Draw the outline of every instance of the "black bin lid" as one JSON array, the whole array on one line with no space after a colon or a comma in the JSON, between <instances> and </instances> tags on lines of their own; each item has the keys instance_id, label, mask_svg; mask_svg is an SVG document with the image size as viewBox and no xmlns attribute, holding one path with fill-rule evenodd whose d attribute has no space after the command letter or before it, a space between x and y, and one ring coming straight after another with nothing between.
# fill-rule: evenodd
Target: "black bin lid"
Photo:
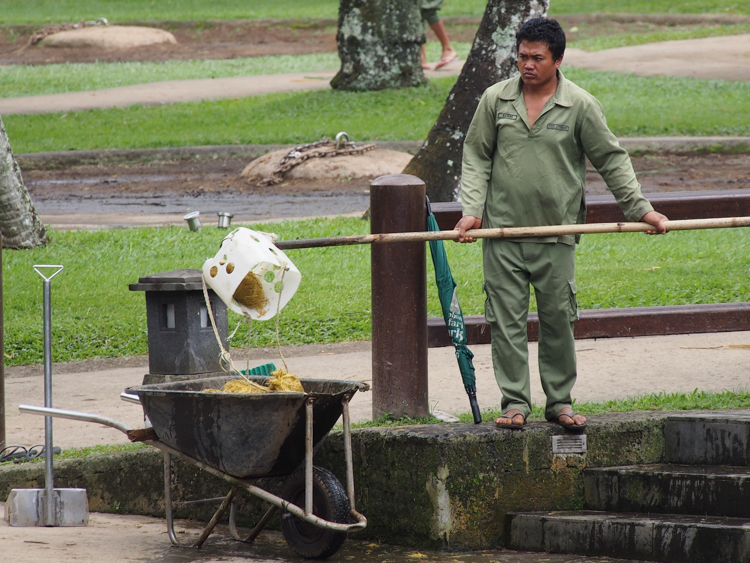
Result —
<instances>
[{"instance_id":1,"label":"black bin lid","mask_svg":"<svg viewBox=\"0 0 750 563\"><path fill-rule=\"evenodd\" d=\"M171 271L153 274L139 278L138 283L129 284L130 291L185 291L202 290L203 286L202 281L202 271L197 269L189 269L185 268Z\"/></svg>"}]
</instances>

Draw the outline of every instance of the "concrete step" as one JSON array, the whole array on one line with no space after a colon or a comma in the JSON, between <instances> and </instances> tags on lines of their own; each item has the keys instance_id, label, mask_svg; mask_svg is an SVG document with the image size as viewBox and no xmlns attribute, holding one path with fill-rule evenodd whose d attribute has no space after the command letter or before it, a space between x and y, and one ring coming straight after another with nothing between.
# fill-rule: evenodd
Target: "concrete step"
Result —
<instances>
[{"instance_id":1,"label":"concrete step","mask_svg":"<svg viewBox=\"0 0 750 563\"><path fill-rule=\"evenodd\" d=\"M707 517L702 518L677 515L651 515L640 513L616 513L585 511L568 512L545 512L509 513L506 519L506 548L522 551L542 551L552 553L567 553L591 556L602 556L674 563L750 563L750 519Z\"/></svg>"},{"instance_id":2,"label":"concrete step","mask_svg":"<svg viewBox=\"0 0 750 563\"><path fill-rule=\"evenodd\" d=\"M750 411L728 411L724 413L693 413L670 416L666 421L664 429L665 445L665 462L692 465L711 465L750 466Z\"/></svg>"},{"instance_id":3,"label":"concrete step","mask_svg":"<svg viewBox=\"0 0 750 563\"><path fill-rule=\"evenodd\" d=\"M719 516L750 518L750 467L706 466L695 466L664 464L600 468L591 468L584 471L585 508L592 510Z\"/></svg>"}]
</instances>

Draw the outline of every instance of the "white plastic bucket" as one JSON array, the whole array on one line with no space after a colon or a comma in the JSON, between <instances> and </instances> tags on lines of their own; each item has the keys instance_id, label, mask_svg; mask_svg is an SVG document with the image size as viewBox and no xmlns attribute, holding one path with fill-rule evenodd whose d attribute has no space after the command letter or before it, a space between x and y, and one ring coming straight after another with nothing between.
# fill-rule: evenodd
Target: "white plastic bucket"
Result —
<instances>
[{"instance_id":1,"label":"white plastic bucket","mask_svg":"<svg viewBox=\"0 0 750 563\"><path fill-rule=\"evenodd\" d=\"M295 293L301 281L301 274L284 252L275 247L268 235L241 227L231 232L223 241L218 253L203 264L203 276L206 282L231 310L258 320L266 320L274 317L289 301ZM251 271L262 283L263 294L268 301L262 308L250 308L234 299L235 293L242 282Z\"/></svg>"}]
</instances>

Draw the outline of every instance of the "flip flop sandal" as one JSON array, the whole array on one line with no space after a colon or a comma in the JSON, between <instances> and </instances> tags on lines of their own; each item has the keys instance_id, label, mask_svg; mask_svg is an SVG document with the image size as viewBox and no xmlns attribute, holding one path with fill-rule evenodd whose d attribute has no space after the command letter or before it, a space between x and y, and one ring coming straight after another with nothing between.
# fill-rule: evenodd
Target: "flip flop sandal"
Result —
<instances>
[{"instance_id":1,"label":"flip flop sandal","mask_svg":"<svg viewBox=\"0 0 750 563\"><path fill-rule=\"evenodd\" d=\"M513 420L516 416L523 415L519 411L511 415L505 414L498 416L498 419L506 419L510 420L510 424L496 424L497 428L502 428L514 430L523 429L525 425L526 421L525 416L523 424L518 424L513 422Z\"/></svg>"},{"instance_id":2,"label":"flip flop sandal","mask_svg":"<svg viewBox=\"0 0 750 563\"><path fill-rule=\"evenodd\" d=\"M449 57L441 58L439 62L435 64L434 70L437 70L459 59L458 55L454 55Z\"/></svg>"},{"instance_id":3,"label":"flip flop sandal","mask_svg":"<svg viewBox=\"0 0 750 563\"><path fill-rule=\"evenodd\" d=\"M585 421L583 425L578 425L574 423L570 424L565 423L560 420L560 416L567 416L572 419L574 416L580 414L574 411L569 413L558 413L555 418L549 421L559 425L564 428L575 432L586 428L587 424Z\"/></svg>"}]
</instances>

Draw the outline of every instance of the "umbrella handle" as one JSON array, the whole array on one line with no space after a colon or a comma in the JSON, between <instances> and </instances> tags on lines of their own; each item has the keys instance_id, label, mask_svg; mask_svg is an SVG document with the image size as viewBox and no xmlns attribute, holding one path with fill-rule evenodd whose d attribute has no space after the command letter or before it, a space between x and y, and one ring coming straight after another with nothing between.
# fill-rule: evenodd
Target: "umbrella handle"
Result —
<instances>
[{"instance_id":1,"label":"umbrella handle","mask_svg":"<svg viewBox=\"0 0 750 563\"><path fill-rule=\"evenodd\" d=\"M476 395L476 391L467 391L471 407L471 409L474 421L475 424L479 424L482 422L482 418L479 406L477 400Z\"/></svg>"}]
</instances>

